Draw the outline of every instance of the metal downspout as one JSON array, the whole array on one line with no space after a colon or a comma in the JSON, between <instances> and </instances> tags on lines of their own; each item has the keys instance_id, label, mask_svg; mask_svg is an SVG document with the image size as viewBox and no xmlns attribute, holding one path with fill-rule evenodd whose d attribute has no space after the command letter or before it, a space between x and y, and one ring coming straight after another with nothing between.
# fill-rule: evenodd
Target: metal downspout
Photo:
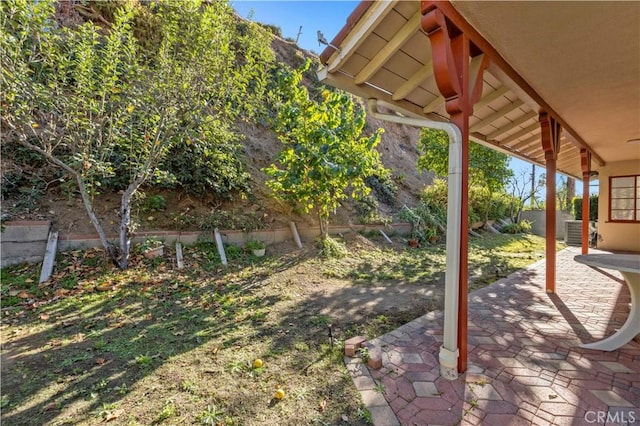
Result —
<instances>
[{"instance_id":1,"label":"metal downspout","mask_svg":"<svg viewBox=\"0 0 640 426\"><path fill-rule=\"evenodd\" d=\"M459 295L458 287L460 264L461 201L462 153L461 155L462 133L455 124L430 120L426 118L410 117L381 113L377 110L378 104L393 110L398 110L398 108L388 103L374 99L369 99L367 105L369 114L376 119L419 127L425 127L445 131L449 138L448 191L446 254L444 325L443 344L439 352L440 370L441 376L449 380L454 380L458 378L458 372L457 365L459 354L457 343L458 317L458 303Z\"/></svg>"}]
</instances>

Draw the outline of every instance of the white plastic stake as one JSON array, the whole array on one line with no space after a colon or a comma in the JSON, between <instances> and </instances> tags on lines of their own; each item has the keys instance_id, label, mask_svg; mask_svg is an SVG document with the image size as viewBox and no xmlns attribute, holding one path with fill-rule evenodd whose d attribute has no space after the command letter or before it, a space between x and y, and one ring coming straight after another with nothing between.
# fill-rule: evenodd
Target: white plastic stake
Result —
<instances>
[{"instance_id":1,"label":"white plastic stake","mask_svg":"<svg viewBox=\"0 0 640 426\"><path fill-rule=\"evenodd\" d=\"M289 224L295 242L298 248L300 249L302 248L302 244L297 229L295 222L291 221Z\"/></svg>"},{"instance_id":2,"label":"white plastic stake","mask_svg":"<svg viewBox=\"0 0 640 426\"><path fill-rule=\"evenodd\" d=\"M217 227L214 230L214 234L217 247L221 260L223 266L227 266L227 260L221 236L219 231Z\"/></svg>"},{"instance_id":3,"label":"white plastic stake","mask_svg":"<svg viewBox=\"0 0 640 426\"><path fill-rule=\"evenodd\" d=\"M180 242L176 242L176 255L177 265L178 269L183 269L184 267L183 254L182 249L182 245Z\"/></svg>"},{"instance_id":4,"label":"white plastic stake","mask_svg":"<svg viewBox=\"0 0 640 426\"><path fill-rule=\"evenodd\" d=\"M380 234L384 237L389 244L393 244L393 242L386 234L383 230L379 230Z\"/></svg>"},{"instance_id":5,"label":"white plastic stake","mask_svg":"<svg viewBox=\"0 0 640 426\"><path fill-rule=\"evenodd\" d=\"M40 283L47 281L50 277L53 271L53 265L54 265L58 239L58 231L51 231L49 234L45 253L42 266L39 282Z\"/></svg>"}]
</instances>

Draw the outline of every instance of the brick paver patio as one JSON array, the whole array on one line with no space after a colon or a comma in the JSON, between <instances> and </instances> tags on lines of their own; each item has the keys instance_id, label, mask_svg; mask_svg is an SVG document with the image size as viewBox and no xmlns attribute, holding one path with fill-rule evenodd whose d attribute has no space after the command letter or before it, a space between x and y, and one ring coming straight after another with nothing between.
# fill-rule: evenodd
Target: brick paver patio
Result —
<instances>
[{"instance_id":1,"label":"brick paver patio","mask_svg":"<svg viewBox=\"0 0 640 426\"><path fill-rule=\"evenodd\" d=\"M344 358L376 426L478 424L499 426L528 424L545 425L640 424L640 344L637 338L620 349L612 352L581 349L580 344L598 340L613 333L628 317L630 299L629 292L619 273L609 270L597 271L572 260L579 253L579 248L569 248L557 253L557 295L545 294L544 260L471 294L469 300L469 367L467 372L453 382L439 377L438 353L442 338L442 313L428 314L368 343L382 348L382 369L370 369L357 358Z\"/></svg>"}]
</instances>

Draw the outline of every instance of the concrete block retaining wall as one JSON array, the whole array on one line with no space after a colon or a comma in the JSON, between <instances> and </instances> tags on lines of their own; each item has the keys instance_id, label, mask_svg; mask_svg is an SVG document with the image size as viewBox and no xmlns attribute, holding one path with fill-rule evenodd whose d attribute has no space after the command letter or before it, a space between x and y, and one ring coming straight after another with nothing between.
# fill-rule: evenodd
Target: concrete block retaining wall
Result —
<instances>
[{"instance_id":1,"label":"concrete block retaining wall","mask_svg":"<svg viewBox=\"0 0 640 426\"><path fill-rule=\"evenodd\" d=\"M43 260L50 227L50 221L12 221L3 223L4 230L0 234L0 263L2 267L25 262L38 262Z\"/></svg>"},{"instance_id":2,"label":"concrete block retaining wall","mask_svg":"<svg viewBox=\"0 0 640 426\"><path fill-rule=\"evenodd\" d=\"M5 222L5 230L0 234L2 267L23 262L39 262L43 259L50 226L49 221L33 222ZM248 240L260 240L269 245L293 240L292 231L288 227L269 230L263 230L246 233L240 230L220 230L224 243L241 246ZM185 245L193 244L201 237L206 237L213 240L213 235L204 235L200 232L156 231L136 232L132 238L133 243L142 243L148 238L155 238L161 240L164 244L172 246L178 241ZM408 234L411 230L411 223L397 223L386 227L382 225L343 225L330 226L329 232L333 235L352 232L363 232L384 230L388 234L394 232L403 235ZM101 242L96 234L72 235L60 235L58 243L58 251L63 251L101 247ZM319 227L299 227L298 232L302 241L311 241L320 235ZM107 235L110 241L118 243L118 235Z\"/></svg>"}]
</instances>

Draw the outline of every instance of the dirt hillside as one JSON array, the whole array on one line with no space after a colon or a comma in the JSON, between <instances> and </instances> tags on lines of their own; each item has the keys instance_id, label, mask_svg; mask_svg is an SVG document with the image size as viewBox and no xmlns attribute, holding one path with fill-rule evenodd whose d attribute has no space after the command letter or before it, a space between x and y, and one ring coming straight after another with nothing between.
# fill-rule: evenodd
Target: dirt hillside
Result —
<instances>
[{"instance_id":1,"label":"dirt hillside","mask_svg":"<svg viewBox=\"0 0 640 426\"><path fill-rule=\"evenodd\" d=\"M314 224L315 218L308 216L302 217L271 197L265 183L267 176L260 170L273 162L281 146L274 132L259 125L238 124L239 133L244 135L243 141L245 154L243 161L252 181L250 195L225 202L212 196L199 198L188 195L181 191L158 190L153 188L144 188L145 196L160 195L166 200L166 207L160 210L145 209L143 201L139 201L133 211L135 231L164 229L173 230L198 230L208 227L250 230L285 226L291 220L308 225ZM2 200L1 208L3 220L47 219L52 221L54 228L60 231L62 235L94 233L79 196L72 188L72 182L59 181L46 176L54 172L51 166L37 165L31 170L18 159L3 156L2 161L3 185L5 184L5 173L19 169L34 174L47 183L45 193L27 200L32 195L29 188L21 188L19 194ZM415 205L422 189L432 181L432 174L417 172L416 161L419 155L417 148L419 130L412 127L383 122L368 117L365 131L371 132L380 127L385 130L378 148L384 165L391 170L394 183L398 188L395 206L391 206L378 199L380 216L391 220L403 205ZM107 233L116 233L120 193L104 193L94 199L95 209ZM310 52L299 49L294 43L275 37L272 45L278 60L294 67L300 66L307 57L313 56ZM342 205L331 220L336 224L362 223L355 209L354 203L348 202Z\"/></svg>"}]
</instances>

